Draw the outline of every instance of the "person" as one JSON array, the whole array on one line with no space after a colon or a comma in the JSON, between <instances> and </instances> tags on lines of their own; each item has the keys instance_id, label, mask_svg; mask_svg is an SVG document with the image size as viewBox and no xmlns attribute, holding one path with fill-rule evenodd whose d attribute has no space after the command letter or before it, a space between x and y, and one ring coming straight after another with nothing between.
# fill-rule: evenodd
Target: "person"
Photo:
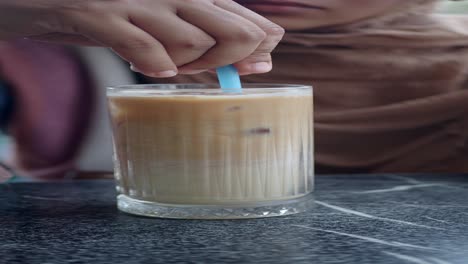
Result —
<instances>
[{"instance_id":1,"label":"person","mask_svg":"<svg viewBox=\"0 0 468 264\"><path fill-rule=\"evenodd\" d=\"M236 1L285 28L287 33L281 43L273 53L274 68L270 73L244 77L243 82L260 83L285 83L308 84L314 86L315 128L315 160L317 173L379 173L468 172L468 74L468 20L466 16L436 15L433 10L438 0L391 0L387 1L359 0L352 1L344 0L267 0L263 1L247 0ZM205 83L216 82L216 76L208 74L181 76L170 79L153 79L149 82L165 82L181 83L200 82Z\"/></svg>"},{"instance_id":2,"label":"person","mask_svg":"<svg viewBox=\"0 0 468 264\"><path fill-rule=\"evenodd\" d=\"M95 123L103 121L93 117L94 113L103 114L103 108L95 105L95 100L102 98L101 89L93 89L99 78L90 69L97 70L87 63L87 52L80 53L65 47L33 41L80 45L88 45L109 47L122 58L131 64L131 69L153 77L169 77L178 74L192 74L233 63L241 74L263 73L271 70L272 63L270 54L284 34L284 29L250 10L232 1L224 0L160 0L156 1L92 0L67 1L47 0L30 1L26 0L0 0L0 110L0 127L8 132L15 139L14 156L9 163L18 171L37 178L62 178L81 167L80 153L90 154L89 147L84 146L90 130L104 127ZM83 163L95 170L103 168L95 163L89 165L94 154ZM2 178L8 178L9 170L1 169ZM106 134L103 140L109 144L110 135ZM102 142L104 133L98 133ZM120 81L130 78L113 78ZM102 59L102 53L94 57Z\"/></svg>"},{"instance_id":3,"label":"person","mask_svg":"<svg viewBox=\"0 0 468 264\"><path fill-rule=\"evenodd\" d=\"M437 0L397 0L383 1L361 0L352 1L340 0L313 0L271 1L239 0L237 2L285 28L288 33L272 54L275 65L269 74L243 76L243 82L265 82L310 84L314 86L316 167L317 173L339 173L366 172L383 173L406 172L468 172L467 108L465 102L467 98L468 33L466 27L466 17L435 15L433 10ZM110 148L102 147L102 139L110 136L110 129L93 129L93 140L87 140L87 151L78 159L95 159L104 157L111 162ZM171 78L145 78L137 73L139 81L163 83L216 82L216 75L207 73ZM96 71L104 71L107 67L100 66L100 59L94 54L86 56ZM105 111L101 111L96 123L105 124ZM96 149L107 151L108 155L92 155ZM104 72L97 77L104 77L110 72Z\"/></svg>"}]
</instances>

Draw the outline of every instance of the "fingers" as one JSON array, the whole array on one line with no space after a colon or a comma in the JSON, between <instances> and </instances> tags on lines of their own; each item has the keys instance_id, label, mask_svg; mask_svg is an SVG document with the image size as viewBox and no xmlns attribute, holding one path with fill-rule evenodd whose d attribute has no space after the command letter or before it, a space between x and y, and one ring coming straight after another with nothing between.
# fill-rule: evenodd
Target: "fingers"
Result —
<instances>
[{"instance_id":1,"label":"fingers","mask_svg":"<svg viewBox=\"0 0 468 264\"><path fill-rule=\"evenodd\" d=\"M120 56L132 64L132 69L149 76L158 77L171 77L177 75L177 67L173 62L162 44L149 34L122 18L123 17L102 14L101 16L94 15L81 17L76 19L75 28L77 33L102 44L104 46L110 47L114 51Z\"/></svg>"},{"instance_id":2,"label":"fingers","mask_svg":"<svg viewBox=\"0 0 468 264\"><path fill-rule=\"evenodd\" d=\"M243 17L254 23L266 33L266 37L253 53L246 58L234 64L241 75L255 73L262 73L270 71L272 67L271 53L281 40L285 32L284 29L265 18L248 9L247 9L232 1L228 0L215 0L214 4L228 11Z\"/></svg>"},{"instance_id":3,"label":"fingers","mask_svg":"<svg viewBox=\"0 0 468 264\"><path fill-rule=\"evenodd\" d=\"M59 34L53 33L45 35L35 36L34 39L86 45L100 45L112 48L119 55L132 64L132 69L157 78L171 77L179 73L192 74L230 64L235 64L241 74L259 73L268 72L272 66L270 53L276 46L284 34L284 30L275 24L255 13L230 0L183 0L138 1L139 5L133 5L123 0L113 4L106 1L92 1L83 6L79 5L78 11L72 9L66 13L66 34Z\"/></svg>"},{"instance_id":4,"label":"fingers","mask_svg":"<svg viewBox=\"0 0 468 264\"><path fill-rule=\"evenodd\" d=\"M253 53L266 38L266 33L258 26L254 23L236 14L232 13L205 1L187 1L184 5L179 6L177 10L177 14L186 21L202 29L213 38L216 40L216 45L195 61L181 67L181 71L189 70L192 71L210 69L234 63L243 60Z\"/></svg>"},{"instance_id":5,"label":"fingers","mask_svg":"<svg viewBox=\"0 0 468 264\"><path fill-rule=\"evenodd\" d=\"M215 45L216 41L209 35L197 27L188 23L172 13L166 13L156 16L150 11L146 9L134 14L130 18L132 23L156 38L163 44L167 52L177 67L189 63L198 59ZM160 22L164 20L164 24Z\"/></svg>"}]
</instances>

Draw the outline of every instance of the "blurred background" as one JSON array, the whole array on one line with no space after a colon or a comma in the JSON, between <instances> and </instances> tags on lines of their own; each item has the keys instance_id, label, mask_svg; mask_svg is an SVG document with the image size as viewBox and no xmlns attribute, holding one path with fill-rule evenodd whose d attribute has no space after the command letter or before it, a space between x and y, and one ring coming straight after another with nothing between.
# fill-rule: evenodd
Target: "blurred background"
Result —
<instances>
[{"instance_id":1,"label":"blurred background","mask_svg":"<svg viewBox=\"0 0 468 264\"><path fill-rule=\"evenodd\" d=\"M468 2L464 1L457 2L449 1L445 1L440 4L439 11L441 13L461 14L467 14L468 12Z\"/></svg>"},{"instance_id":2,"label":"blurred background","mask_svg":"<svg viewBox=\"0 0 468 264\"><path fill-rule=\"evenodd\" d=\"M84 66L94 73L91 77L96 87L103 88L96 91L95 99L96 101L91 123L86 125L89 126L90 135L86 135L85 145L80 149L77 165L82 171L99 172L110 172L112 169L112 158L111 133L107 116L107 110L105 104L105 91L104 87L119 84L138 83L141 76L131 73L128 69L128 65L119 59L111 52L102 48L74 48L72 53L79 56ZM4 164L8 165L14 162L13 151L14 145L12 139L4 133L0 133L0 161ZM450 1L441 2L437 10L438 13L455 15L464 14L468 14L468 1L462 1L458 2ZM39 141L36 151L40 152L42 138L37 137L33 140ZM108 67L102 65L113 65ZM20 176L22 172L17 172Z\"/></svg>"}]
</instances>

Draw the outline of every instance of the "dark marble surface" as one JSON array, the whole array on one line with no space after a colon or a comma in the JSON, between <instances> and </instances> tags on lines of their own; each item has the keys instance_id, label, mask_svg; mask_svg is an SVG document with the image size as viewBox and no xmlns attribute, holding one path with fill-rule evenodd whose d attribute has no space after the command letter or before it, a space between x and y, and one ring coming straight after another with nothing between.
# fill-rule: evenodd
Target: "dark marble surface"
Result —
<instances>
[{"instance_id":1,"label":"dark marble surface","mask_svg":"<svg viewBox=\"0 0 468 264\"><path fill-rule=\"evenodd\" d=\"M135 217L118 212L115 205L113 182L109 180L56 183L16 183L0 185L0 263L242 263L411 263L428 264L468 263L468 175L414 175L410 176L388 175L345 175L341 176L318 176L316 182L316 207L309 212L292 216L264 219L224 221L170 220Z\"/></svg>"}]
</instances>

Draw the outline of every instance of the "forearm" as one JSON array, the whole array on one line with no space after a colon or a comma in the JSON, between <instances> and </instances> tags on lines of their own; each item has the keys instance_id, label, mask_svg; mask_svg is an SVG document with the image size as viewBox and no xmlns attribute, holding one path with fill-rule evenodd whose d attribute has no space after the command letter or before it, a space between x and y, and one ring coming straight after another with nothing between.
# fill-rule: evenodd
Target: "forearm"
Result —
<instances>
[{"instance_id":1,"label":"forearm","mask_svg":"<svg viewBox=\"0 0 468 264\"><path fill-rule=\"evenodd\" d=\"M0 0L0 40L6 40L31 36L49 33L60 24L57 18L57 10L52 7L57 0Z\"/></svg>"}]
</instances>

